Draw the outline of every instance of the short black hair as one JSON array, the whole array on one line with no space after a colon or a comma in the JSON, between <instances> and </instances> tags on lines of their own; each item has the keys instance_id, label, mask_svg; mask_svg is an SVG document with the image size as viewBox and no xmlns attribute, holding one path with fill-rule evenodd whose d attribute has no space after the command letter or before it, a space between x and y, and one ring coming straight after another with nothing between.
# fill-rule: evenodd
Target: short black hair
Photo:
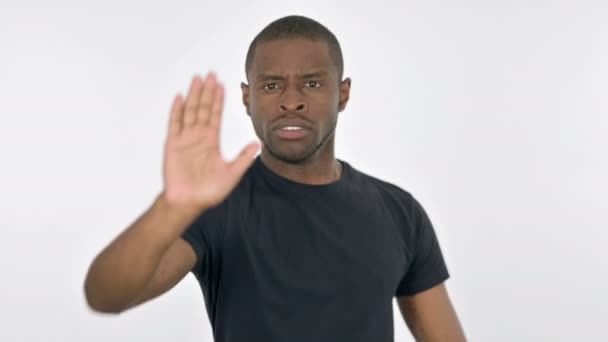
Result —
<instances>
[{"instance_id":1,"label":"short black hair","mask_svg":"<svg viewBox=\"0 0 608 342\"><path fill-rule=\"evenodd\" d=\"M304 38L312 40L317 40L326 42L328 46L330 57L333 61L338 71L339 82L343 76L343 58L341 48L337 39L333 33L323 25L316 21L307 17L295 15L290 15L276 20L267 25L253 40L250 45L247 53L245 65L245 70L247 77L251 68L256 48L258 44L265 42L283 39Z\"/></svg>"}]
</instances>

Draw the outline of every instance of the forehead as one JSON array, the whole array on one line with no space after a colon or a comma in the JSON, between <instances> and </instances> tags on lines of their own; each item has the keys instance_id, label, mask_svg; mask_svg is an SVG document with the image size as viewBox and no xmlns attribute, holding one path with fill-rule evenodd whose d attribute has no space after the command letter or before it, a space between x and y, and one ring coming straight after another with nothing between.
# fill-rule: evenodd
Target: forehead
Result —
<instances>
[{"instance_id":1,"label":"forehead","mask_svg":"<svg viewBox=\"0 0 608 342\"><path fill-rule=\"evenodd\" d=\"M318 70L331 71L334 66L331 59L327 43L321 40L314 40L302 38L296 38L294 39L283 39L264 42L258 44L256 48L252 62L250 71L255 78L256 74L267 72L284 73L298 73L313 69Z\"/></svg>"}]
</instances>

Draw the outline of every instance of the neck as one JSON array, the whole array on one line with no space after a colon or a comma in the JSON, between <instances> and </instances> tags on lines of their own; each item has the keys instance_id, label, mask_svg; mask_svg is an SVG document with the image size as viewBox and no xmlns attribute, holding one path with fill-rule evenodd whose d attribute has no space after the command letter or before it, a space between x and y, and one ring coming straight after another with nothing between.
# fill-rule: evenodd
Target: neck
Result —
<instances>
[{"instance_id":1,"label":"neck","mask_svg":"<svg viewBox=\"0 0 608 342\"><path fill-rule=\"evenodd\" d=\"M313 185L319 185L332 183L340 179L342 174L342 165L334 156L333 146L325 146L328 147L320 151L304 162L296 164L283 161L271 155L265 147L261 153L261 159L265 166L278 175L296 182Z\"/></svg>"}]
</instances>

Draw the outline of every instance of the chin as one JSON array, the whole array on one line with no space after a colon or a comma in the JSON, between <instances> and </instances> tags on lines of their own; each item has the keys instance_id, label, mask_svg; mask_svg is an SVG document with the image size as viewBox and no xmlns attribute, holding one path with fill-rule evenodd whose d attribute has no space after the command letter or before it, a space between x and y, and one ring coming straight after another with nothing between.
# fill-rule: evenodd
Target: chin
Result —
<instances>
[{"instance_id":1,"label":"chin","mask_svg":"<svg viewBox=\"0 0 608 342\"><path fill-rule=\"evenodd\" d=\"M294 164L300 164L305 162L313 156L316 151L309 148L297 151L295 149L291 149L275 148L271 147L267 149L271 155L275 158L284 162Z\"/></svg>"}]
</instances>

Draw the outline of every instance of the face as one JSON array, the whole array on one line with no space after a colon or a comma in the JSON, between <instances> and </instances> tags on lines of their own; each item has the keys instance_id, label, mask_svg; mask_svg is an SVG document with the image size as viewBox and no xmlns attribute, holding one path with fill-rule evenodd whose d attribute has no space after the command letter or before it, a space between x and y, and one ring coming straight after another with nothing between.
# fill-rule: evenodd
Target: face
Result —
<instances>
[{"instance_id":1,"label":"face","mask_svg":"<svg viewBox=\"0 0 608 342\"><path fill-rule=\"evenodd\" d=\"M288 163L302 163L322 153L333 152L333 141L338 115L345 107L348 100L350 88L350 79L339 80L338 70L330 56L327 44L323 41L304 39L283 39L258 44L248 76L249 85L241 84L244 104L251 119L257 136L264 143L264 152L275 158Z\"/></svg>"}]
</instances>

